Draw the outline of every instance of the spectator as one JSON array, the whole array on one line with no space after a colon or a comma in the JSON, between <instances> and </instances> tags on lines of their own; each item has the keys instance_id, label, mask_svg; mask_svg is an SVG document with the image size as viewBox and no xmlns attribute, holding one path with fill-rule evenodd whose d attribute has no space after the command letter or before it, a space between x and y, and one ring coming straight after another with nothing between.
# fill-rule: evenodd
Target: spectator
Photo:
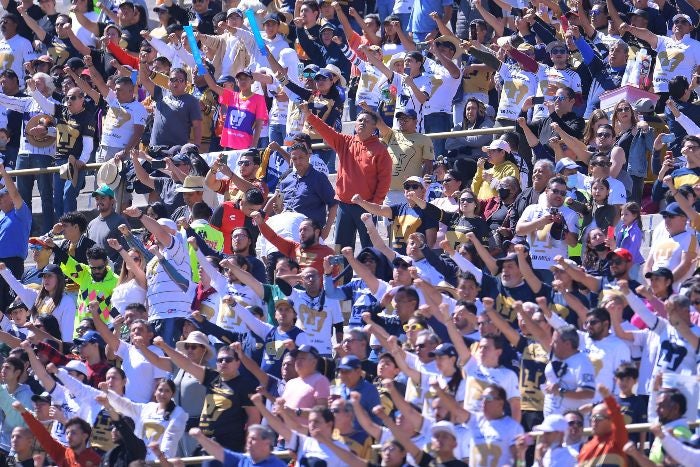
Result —
<instances>
[{"instance_id":1,"label":"spectator","mask_svg":"<svg viewBox=\"0 0 700 467\"><path fill-rule=\"evenodd\" d=\"M579 463L592 463L601 462L601 459L619 459L622 463L627 458L622 449L628 440L628 434L620 408L608 389L602 385L598 385L598 391L604 398L604 402L595 406L591 418L594 437L582 446L578 459Z\"/></svg>"}]
</instances>

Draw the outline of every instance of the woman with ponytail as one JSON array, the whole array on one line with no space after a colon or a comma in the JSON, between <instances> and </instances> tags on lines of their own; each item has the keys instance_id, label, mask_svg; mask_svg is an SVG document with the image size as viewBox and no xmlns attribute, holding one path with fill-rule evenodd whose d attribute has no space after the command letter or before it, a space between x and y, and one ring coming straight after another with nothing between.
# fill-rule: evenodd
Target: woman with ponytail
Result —
<instances>
[{"instance_id":1,"label":"woman with ponytail","mask_svg":"<svg viewBox=\"0 0 700 467\"><path fill-rule=\"evenodd\" d=\"M436 376L430 376L430 383L436 381L444 391L454 397L458 405L462 405L465 399L466 383L462 369L458 365L459 356L455 346L449 343L444 343L437 346L434 352L435 356L435 361L439 374ZM430 401L426 396L426 402L424 406L424 415L431 409Z\"/></svg>"},{"instance_id":2,"label":"woman with ponytail","mask_svg":"<svg viewBox=\"0 0 700 467\"><path fill-rule=\"evenodd\" d=\"M110 390L108 394L108 400L115 410L121 414L132 418L136 423L135 432L147 445L155 441L159 443L160 449L168 458L175 457L179 441L183 436L188 417L187 413L173 401L176 387L172 380L163 378L159 382L154 393L155 402L141 403L136 403ZM155 456L150 450L146 460L151 461L156 460Z\"/></svg>"}]
</instances>

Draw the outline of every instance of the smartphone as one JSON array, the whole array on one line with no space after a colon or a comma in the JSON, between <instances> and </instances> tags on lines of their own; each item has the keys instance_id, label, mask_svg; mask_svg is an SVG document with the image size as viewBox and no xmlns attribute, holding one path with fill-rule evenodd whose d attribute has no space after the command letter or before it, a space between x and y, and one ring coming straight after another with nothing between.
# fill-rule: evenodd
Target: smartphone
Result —
<instances>
[{"instance_id":1,"label":"smartphone","mask_svg":"<svg viewBox=\"0 0 700 467\"><path fill-rule=\"evenodd\" d=\"M607 229L607 237L610 243L610 245L613 245L614 244L615 236L615 229L613 226L609 226Z\"/></svg>"},{"instance_id":2,"label":"smartphone","mask_svg":"<svg viewBox=\"0 0 700 467\"><path fill-rule=\"evenodd\" d=\"M664 134L661 139L662 143L666 144L670 144L675 141L676 137L674 134L670 133L666 134Z\"/></svg>"},{"instance_id":3,"label":"smartphone","mask_svg":"<svg viewBox=\"0 0 700 467\"><path fill-rule=\"evenodd\" d=\"M544 102L544 96L536 96L532 98L532 101L533 105L542 105Z\"/></svg>"},{"instance_id":4,"label":"smartphone","mask_svg":"<svg viewBox=\"0 0 700 467\"><path fill-rule=\"evenodd\" d=\"M341 255L334 255L329 258L330 265L343 265L344 263L344 257Z\"/></svg>"},{"instance_id":5,"label":"smartphone","mask_svg":"<svg viewBox=\"0 0 700 467\"><path fill-rule=\"evenodd\" d=\"M522 17L524 12L522 8L511 8L511 12L512 16Z\"/></svg>"},{"instance_id":6,"label":"smartphone","mask_svg":"<svg viewBox=\"0 0 700 467\"><path fill-rule=\"evenodd\" d=\"M151 167L153 170L164 169L166 166L166 164L164 160L155 160L151 161Z\"/></svg>"},{"instance_id":7,"label":"smartphone","mask_svg":"<svg viewBox=\"0 0 700 467\"><path fill-rule=\"evenodd\" d=\"M476 40L477 38L477 25L475 24L470 24L469 35L470 40Z\"/></svg>"},{"instance_id":8,"label":"smartphone","mask_svg":"<svg viewBox=\"0 0 700 467\"><path fill-rule=\"evenodd\" d=\"M228 160L228 156L226 154L222 153L218 155L218 162L221 164L226 165Z\"/></svg>"}]
</instances>

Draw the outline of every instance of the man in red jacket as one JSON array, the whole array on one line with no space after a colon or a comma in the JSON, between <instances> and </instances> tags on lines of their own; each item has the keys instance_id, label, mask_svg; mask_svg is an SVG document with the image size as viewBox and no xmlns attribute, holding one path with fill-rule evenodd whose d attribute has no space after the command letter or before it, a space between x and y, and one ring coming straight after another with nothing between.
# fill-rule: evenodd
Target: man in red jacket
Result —
<instances>
[{"instance_id":1,"label":"man in red jacket","mask_svg":"<svg viewBox=\"0 0 700 467\"><path fill-rule=\"evenodd\" d=\"M311 125L329 146L336 151L339 159L336 186L336 198L339 202L336 224L336 244L339 249L348 246L354 248L356 235L359 231L361 244L363 248L372 246L369 236L360 217L366 210L352 203L353 195L358 194L365 200L378 204L382 204L388 192L391 180L392 168L392 161L384 144L375 136L377 125L377 118L374 114L362 112L358 115L355 126L355 135L344 135L336 131L310 112L307 105L303 104L300 108L305 117L307 123Z\"/></svg>"}]
</instances>

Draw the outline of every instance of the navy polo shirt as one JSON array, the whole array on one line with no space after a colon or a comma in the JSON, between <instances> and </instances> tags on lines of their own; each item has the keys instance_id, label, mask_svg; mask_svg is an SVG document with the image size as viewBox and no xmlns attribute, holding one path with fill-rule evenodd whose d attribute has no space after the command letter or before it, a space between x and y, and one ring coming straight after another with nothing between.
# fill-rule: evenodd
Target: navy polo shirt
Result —
<instances>
[{"instance_id":1,"label":"navy polo shirt","mask_svg":"<svg viewBox=\"0 0 700 467\"><path fill-rule=\"evenodd\" d=\"M335 199L335 191L326 175L309 166L309 168L304 176L300 177L295 171L292 172L280 182L279 188L284 198L284 208L288 211L292 211L300 213L324 226L327 218L327 210L338 203Z\"/></svg>"},{"instance_id":2,"label":"navy polo shirt","mask_svg":"<svg viewBox=\"0 0 700 467\"><path fill-rule=\"evenodd\" d=\"M28 242L30 234L32 221L32 215L26 203L22 203L22 206L18 209L14 209L0 218L0 245L2 245L2 253L0 253L0 257L5 258L17 257L26 258L28 254Z\"/></svg>"}]
</instances>

